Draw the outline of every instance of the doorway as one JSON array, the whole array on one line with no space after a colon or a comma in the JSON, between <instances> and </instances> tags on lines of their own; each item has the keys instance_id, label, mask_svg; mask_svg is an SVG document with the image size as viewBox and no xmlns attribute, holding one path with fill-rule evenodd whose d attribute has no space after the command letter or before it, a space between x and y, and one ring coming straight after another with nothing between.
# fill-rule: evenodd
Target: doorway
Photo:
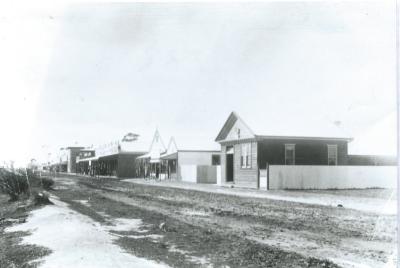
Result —
<instances>
[{"instance_id":1,"label":"doorway","mask_svg":"<svg viewBox=\"0 0 400 268\"><path fill-rule=\"evenodd\" d=\"M233 182L234 180L234 160L233 147L229 147L231 148L227 148L226 161L226 181L229 182Z\"/></svg>"}]
</instances>

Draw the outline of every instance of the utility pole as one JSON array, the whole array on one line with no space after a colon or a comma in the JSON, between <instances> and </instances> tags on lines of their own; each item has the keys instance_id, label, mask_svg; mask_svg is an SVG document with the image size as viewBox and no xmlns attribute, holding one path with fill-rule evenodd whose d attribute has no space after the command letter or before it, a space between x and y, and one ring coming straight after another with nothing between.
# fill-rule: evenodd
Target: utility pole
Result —
<instances>
[{"instance_id":1,"label":"utility pole","mask_svg":"<svg viewBox=\"0 0 400 268\"><path fill-rule=\"evenodd\" d=\"M26 174L26 178L29 192L29 196L31 196L31 189L29 180L28 175L27 168L25 168Z\"/></svg>"}]
</instances>

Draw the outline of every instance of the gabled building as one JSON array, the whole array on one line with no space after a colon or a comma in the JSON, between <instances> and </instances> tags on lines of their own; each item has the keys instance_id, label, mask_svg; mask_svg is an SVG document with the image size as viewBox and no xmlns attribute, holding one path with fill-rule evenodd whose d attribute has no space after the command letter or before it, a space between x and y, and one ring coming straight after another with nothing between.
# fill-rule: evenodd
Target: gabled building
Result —
<instances>
[{"instance_id":1,"label":"gabled building","mask_svg":"<svg viewBox=\"0 0 400 268\"><path fill-rule=\"evenodd\" d=\"M222 184L236 184L241 187L258 188L260 184L259 177L259 170L264 169L269 165L347 165L347 157L348 143L352 139L342 136L334 136L326 135L341 132L336 129L332 129L332 126L325 127L312 125L312 129L302 126L307 131L314 130L315 135L300 136L296 135L286 135L284 130L277 131L273 133L275 127L267 123L261 124L266 126L265 133L259 130L255 131L236 113L232 111L215 140L221 145L221 176ZM318 131L318 127L322 127L322 131Z\"/></svg>"},{"instance_id":2,"label":"gabled building","mask_svg":"<svg viewBox=\"0 0 400 268\"><path fill-rule=\"evenodd\" d=\"M162 164L165 168L164 169L165 177L169 179L176 179L177 177L177 168L178 170L177 161L177 156L178 148L175 141L174 137L171 137L168 144L167 149L161 156Z\"/></svg>"},{"instance_id":3,"label":"gabled building","mask_svg":"<svg viewBox=\"0 0 400 268\"><path fill-rule=\"evenodd\" d=\"M181 181L200 183L217 183L217 178L218 176L217 171L220 164L220 151L214 150L182 150L178 148L173 137L171 137L167 151L161 156L163 169L166 178Z\"/></svg>"},{"instance_id":4,"label":"gabled building","mask_svg":"<svg viewBox=\"0 0 400 268\"><path fill-rule=\"evenodd\" d=\"M161 155L166 152L166 148L164 143L157 128L154 134L153 139L150 145L148 152L138 157L136 163L137 177L145 177L154 176L158 178L163 171L161 163Z\"/></svg>"}]
</instances>

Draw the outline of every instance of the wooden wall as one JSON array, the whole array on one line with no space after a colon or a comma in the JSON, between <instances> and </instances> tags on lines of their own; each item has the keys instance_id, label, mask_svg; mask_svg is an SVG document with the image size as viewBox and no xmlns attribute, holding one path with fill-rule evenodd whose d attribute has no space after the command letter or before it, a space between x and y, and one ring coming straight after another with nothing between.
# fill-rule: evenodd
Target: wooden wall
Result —
<instances>
[{"instance_id":1,"label":"wooden wall","mask_svg":"<svg viewBox=\"0 0 400 268\"><path fill-rule=\"evenodd\" d=\"M129 177L134 178L136 175L135 159L139 156L141 155L139 154L120 154L119 153L118 158L117 177L124 178Z\"/></svg>"},{"instance_id":2,"label":"wooden wall","mask_svg":"<svg viewBox=\"0 0 400 268\"><path fill-rule=\"evenodd\" d=\"M250 188L258 188L258 168L257 157L258 153L257 146L257 142L253 141L248 141L244 142L232 144L234 148L234 154L233 158L234 164L234 172L233 170L234 179L233 184L239 187ZM251 168L242 168L240 163L241 149L241 143L251 143ZM227 145L221 145L221 179L222 185L227 183L226 180L226 151Z\"/></svg>"},{"instance_id":3,"label":"wooden wall","mask_svg":"<svg viewBox=\"0 0 400 268\"><path fill-rule=\"evenodd\" d=\"M251 142L251 168L242 168L241 165L240 160L242 145L241 143L234 145L234 184L240 187L253 188L257 188L258 184L258 174L257 153L258 155L257 148L257 142Z\"/></svg>"},{"instance_id":4,"label":"wooden wall","mask_svg":"<svg viewBox=\"0 0 400 268\"><path fill-rule=\"evenodd\" d=\"M258 161L260 168L264 169L267 162L271 165L285 165L285 144L295 144L295 165L328 165L328 144L337 144L337 153L338 165L347 165L347 141L315 140L292 140L288 139L282 140L265 140L259 141L258 151Z\"/></svg>"}]
</instances>

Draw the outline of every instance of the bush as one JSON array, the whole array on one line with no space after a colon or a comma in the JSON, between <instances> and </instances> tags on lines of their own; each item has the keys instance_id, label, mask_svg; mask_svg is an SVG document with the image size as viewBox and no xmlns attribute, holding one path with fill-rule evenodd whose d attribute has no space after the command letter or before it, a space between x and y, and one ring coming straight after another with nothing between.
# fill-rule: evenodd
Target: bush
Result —
<instances>
[{"instance_id":1,"label":"bush","mask_svg":"<svg viewBox=\"0 0 400 268\"><path fill-rule=\"evenodd\" d=\"M39 177L36 173L31 170L19 169L15 170L1 169L0 167L0 191L10 196L10 201L15 201L26 194L27 198L30 194L30 189L38 189L42 188L46 190L51 190L54 184L54 180L48 177ZM27 175L29 179L29 183L27 179Z\"/></svg>"},{"instance_id":2,"label":"bush","mask_svg":"<svg viewBox=\"0 0 400 268\"><path fill-rule=\"evenodd\" d=\"M46 177L42 177L42 184L44 189L48 190L52 189L52 187L54 184L54 180L52 178Z\"/></svg>"},{"instance_id":3,"label":"bush","mask_svg":"<svg viewBox=\"0 0 400 268\"><path fill-rule=\"evenodd\" d=\"M44 192L38 192L40 193L35 193L34 198L34 204L38 206L43 205L53 204L50 200L49 194Z\"/></svg>"},{"instance_id":4,"label":"bush","mask_svg":"<svg viewBox=\"0 0 400 268\"><path fill-rule=\"evenodd\" d=\"M29 186L26 178L26 174L22 173L20 170L14 171L12 171L4 169L0 169L0 191L10 196L10 201L14 201L18 200L20 196L25 194L29 196Z\"/></svg>"}]
</instances>

